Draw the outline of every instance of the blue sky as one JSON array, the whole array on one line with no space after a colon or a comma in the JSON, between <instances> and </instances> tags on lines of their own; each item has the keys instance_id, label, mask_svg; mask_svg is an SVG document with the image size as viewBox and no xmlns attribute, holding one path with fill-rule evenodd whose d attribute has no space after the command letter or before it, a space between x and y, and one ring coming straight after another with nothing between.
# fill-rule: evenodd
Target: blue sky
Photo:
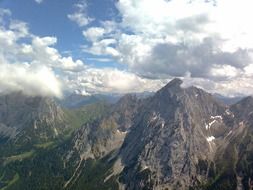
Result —
<instances>
[{"instance_id":1,"label":"blue sky","mask_svg":"<svg viewBox=\"0 0 253 190\"><path fill-rule=\"evenodd\" d=\"M27 0L23 1L17 0L9 1L11 0L2 0L0 6L4 8L11 10L13 19L21 20L28 23L31 33L40 36L56 36L58 40L55 46L61 53L66 54L70 52L73 57L77 59L85 59L88 57L93 58L94 56L88 54L82 51L79 47L88 42L83 38L82 32L76 23L70 20L67 15L73 13L75 10L75 5L81 1L75 0L57 0L49 1L38 3L33 0ZM87 26L82 27L83 29L97 25L101 21L114 19L120 19L120 17L118 18L118 12L114 5L114 0L94 0L90 1L86 1L88 6L87 9L87 13L93 18L97 18ZM104 63L100 64L96 61L87 59L85 63L95 65L98 67L104 67ZM106 66L121 67L123 65L119 65L114 62L109 62Z\"/></svg>"},{"instance_id":2,"label":"blue sky","mask_svg":"<svg viewBox=\"0 0 253 190\"><path fill-rule=\"evenodd\" d=\"M0 92L24 91L27 95L41 95L62 97L65 92L77 92L86 95L94 93L123 93L149 91L155 91L160 88L173 78L178 77L184 80L184 86L195 85L209 91L231 96L240 95L251 95L253 91L253 64L252 60L253 40L253 28L250 23L253 15L251 8L253 4L250 0L236 0L232 1L224 0L209 1L201 0L137 0L25 0L0 0Z\"/></svg>"}]
</instances>

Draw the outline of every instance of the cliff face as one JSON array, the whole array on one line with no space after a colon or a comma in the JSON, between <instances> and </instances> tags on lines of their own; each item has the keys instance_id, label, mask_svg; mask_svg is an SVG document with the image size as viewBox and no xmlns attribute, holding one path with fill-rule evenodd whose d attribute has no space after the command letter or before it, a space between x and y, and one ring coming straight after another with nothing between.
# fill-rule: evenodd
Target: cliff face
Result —
<instances>
[{"instance_id":1,"label":"cliff face","mask_svg":"<svg viewBox=\"0 0 253 190\"><path fill-rule=\"evenodd\" d=\"M59 134L64 132L68 127L64 120L64 113L60 107L56 105L54 101L50 98L36 97L28 97L20 93L12 93L14 94L4 95L0 96L0 137L7 140L11 140L24 142L37 141L45 141L51 138L56 138Z\"/></svg>"},{"instance_id":2,"label":"cliff face","mask_svg":"<svg viewBox=\"0 0 253 190\"><path fill-rule=\"evenodd\" d=\"M125 184L126 189L164 189L165 187L169 189L187 189L191 186L196 186L199 182L208 179L208 170L215 157L216 150L220 141L224 138L229 131L229 128L224 120L228 120L225 106L220 104L209 94L200 89L193 87L184 89L180 87L182 81L175 79L150 98L147 99L134 119L135 122L130 132L127 136L121 149L121 156L122 162L125 167L122 173L121 183Z\"/></svg>"}]
</instances>

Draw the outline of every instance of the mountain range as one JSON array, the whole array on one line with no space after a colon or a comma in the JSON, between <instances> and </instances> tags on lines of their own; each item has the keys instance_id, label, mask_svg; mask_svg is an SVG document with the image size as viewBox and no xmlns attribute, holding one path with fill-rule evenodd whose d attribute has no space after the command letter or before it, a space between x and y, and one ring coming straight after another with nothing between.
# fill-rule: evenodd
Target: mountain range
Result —
<instances>
[{"instance_id":1,"label":"mountain range","mask_svg":"<svg viewBox=\"0 0 253 190\"><path fill-rule=\"evenodd\" d=\"M123 96L116 102L102 100L88 101L90 103L84 103L83 98L72 96L60 102L51 98L39 97L28 97L20 92L0 96L0 190L30 189L39 190L45 189L102 190L179 190L248 190L253 189L253 97L242 98L235 103L228 103L201 89L195 87L181 88L182 81L176 78L155 93L144 97L132 94Z\"/></svg>"}]
</instances>

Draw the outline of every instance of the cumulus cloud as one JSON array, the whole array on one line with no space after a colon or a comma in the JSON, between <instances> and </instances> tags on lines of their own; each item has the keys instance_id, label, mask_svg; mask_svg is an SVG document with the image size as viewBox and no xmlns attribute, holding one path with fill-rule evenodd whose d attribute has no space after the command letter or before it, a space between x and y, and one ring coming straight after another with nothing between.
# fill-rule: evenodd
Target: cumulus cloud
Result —
<instances>
[{"instance_id":1,"label":"cumulus cloud","mask_svg":"<svg viewBox=\"0 0 253 190\"><path fill-rule=\"evenodd\" d=\"M6 16L10 16L11 15L11 11L8 9L6 9L0 8L0 23L1 25L4 21L4 17Z\"/></svg>"},{"instance_id":2,"label":"cumulus cloud","mask_svg":"<svg viewBox=\"0 0 253 190\"><path fill-rule=\"evenodd\" d=\"M109 55L118 62L127 65L129 71L135 73L143 78L152 79L167 79L173 77L187 77L187 80L194 81L207 81L200 84L209 84L204 88L211 90L215 89L222 93L227 93L224 88L227 84L230 94L239 89L233 88L237 81L242 77L246 87L250 82L250 77L247 76L252 73L252 52L253 28L250 24L250 19L253 15L251 9L253 3L249 0L240 1L236 0L232 2L219 0L215 1L193 0L194 1L178 0L159 0L155 1L141 0L137 1L133 0L120 0L115 3L121 17L121 21L104 21L99 25L85 30L83 33L90 41L92 45L83 47L85 51L96 55ZM97 35L88 37L88 32L93 30L98 27L102 32ZM108 23L114 23L110 25L111 30L106 30ZM235 14L235 10L242 10L239 14ZM226 85L222 87L220 83ZM207 87L212 85L212 89ZM241 84L240 86L245 93Z\"/></svg>"},{"instance_id":3,"label":"cumulus cloud","mask_svg":"<svg viewBox=\"0 0 253 190\"><path fill-rule=\"evenodd\" d=\"M117 3L118 8L122 15L122 25L131 28L135 35L126 35L119 38L119 52L123 52L122 62L128 64L132 70L141 74L154 77L169 76L183 76L187 73L190 73L192 77L221 77L222 73L216 68L224 65L228 65L232 68L240 70L252 61L248 55L248 51L243 44L238 43L237 47L228 51L227 46L231 46L234 41L231 33L240 32L235 30L230 21L238 20L232 18L238 17L229 11L227 7L233 6L244 7L249 1L242 3L237 1L231 5L230 2L218 1L216 5L203 1L195 1L187 2L183 0L179 0L165 1L166 0L150 1L141 0L137 2L122 0ZM245 17L240 20L249 20ZM246 33L252 30L247 28ZM223 73L226 79L227 73ZM240 21L236 24L242 23Z\"/></svg>"},{"instance_id":4,"label":"cumulus cloud","mask_svg":"<svg viewBox=\"0 0 253 190\"><path fill-rule=\"evenodd\" d=\"M228 95L237 95L238 90L245 95L253 94L253 87L251 83L253 72L252 51L253 31L249 19L253 16L251 10L252 0L242 0L227 1L219 0L215 1L195 0L191 1L181 0L158 0L154 1L144 0L118 0L115 4L121 18L104 21L99 21L88 27L93 20L88 14L87 1L81 1L74 6L75 13L67 15L69 19L75 22L81 27L82 33L87 43L81 47L84 51L93 55L90 60L104 61L113 60L128 67L125 71L109 68L96 68L85 65L82 60L75 60L71 55L63 56L55 47L58 38L51 36L38 36L31 34L26 23L12 19L1 26L0 31L0 91L5 92L17 90L25 91L30 95L47 95L60 97L63 90L76 91L84 94L97 93L109 93L114 92L119 93L149 91L157 90L173 77L180 77L185 80L185 85L196 85L212 92L218 92ZM11 14L10 10L0 9L0 23L4 22ZM235 15L235 10L244 10ZM42 76L47 76L44 80Z\"/></svg>"},{"instance_id":5,"label":"cumulus cloud","mask_svg":"<svg viewBox=\"0 0 253 190\"><path fill-rule=\"evenodd\" d=\"M85 31L83 31L84 38L85 36L87 40L94 42L103 37L104 33L105 33L105 29L101 27L91 27Z\"/></svg>"},{"instance_id":6,"label":"cumulus cloud","mask_svg":"<svg viewBox=\"0 0 253 190\"><path fill-rule=\"evenodd\" d=\"M10 19L7 26L0 28L0 93L9 93L15 91L23 91L25 94L34 96L36 95L61 97L63 88L61 78L54 73L58 72L58 73L69 70L73 71L85 69L84 63L80 60L75 61L70 57L64 57L52 46L56 44L58 38L52 37L42 37L36 36L30 33L26 23L19 21Z\"/></svg>"},{"instance_id":7,"label":"cumulus cloud","mask_svg":"<svg viewBox=\"0 0 253 190\"><path fill-rule=\"evenodd\" d=\"M116 45L118 44L117 39L118 41L118 35L121 35L121 31L117 28L117 24L113 21L102 21L101 23L102 27L91 27L83 31L83 35L87 41L88 41L92 44L89 46L86 45L82 47L83 51L95 55L108 55L112 57L116 58L120 56L120 52L117 50Z\"/></svg>"},{"instance_id":8,"label":"cumulus cloud","mask_svg":"<svg viewBox=\"0 0 253 190\"><path fill-rule=\"evenodd\" d=\"M162 78L168 76L183 76L190 73L191 77L200 77L213 79L217 79L217 77L229 78L230 77L237 77L236 73L238 73L243 70L243 68L252 62L252 60L248 54L248 51L239 49L234 52L224 52L217 47L213 41L209 39L205 39L201 44L193 45L176 44L166 43L159 43L153 47L150 52L143 56L136 56L130 65L130 68L137 71L143 75L154 78ZM126 59L133 59L134 56L130 57L131 55L125 54L131 58ZM224 72L222 71L230 71L228 72ZM231 73L233 70L233 74Z\"/></svg>"},{"instance_id":9,"label":"cumulus cloud","mask_svg":"<svg viewBox=\"0 0 253 190\"><path fill-rule=\"evenodd\" d=\"M225 80L221 82L219 81L214 81L209 79L199 78L184 77L182 78L184 82L182 86L183 87L196 86L200 88L204 89L211 93L217 93L217 92L229 97L244 96L246 96L251 95L252 97L253 92L252 75L250 77L248 76L239 76L235 78L229 80Z\"/></svg>"},{"instance_id":10,"label":"cumulus cloud","mask_svg":"<svg viewBox=\"0 0 253 190\"><path fill-rule=\"evenodd\" d=\"M147 91L152 91L157 89L164 84L162 81L145 79L133 73L110 68L95 68L85 65L82 60L76 60L70 56L63 56L55 47L58 38L51 36L40 37L30 33L27 24L21 21L13 20L10 19L9 24L4 27L0 28L0 93L10 93L16 91L21 91L28 95L34 96L38 95L43 96L63 97L64 91L79 92L83 94L98 93L119 93ZM94 31L98 31L95 37L89 34L92 41L98 40L99 42L104 44L104 49L99 49L96 51L105 53L115 54L112 49L108 48L107 46L116 42L111 39L97 40L104 35L103 31L98 28L94 29ZM112 23L107 22L108 28L104 30L107 34ZM101 61L108 61L110 60L105 58Z\"/></svg>"},{"instance_id":11,"label":"cumulus cloud","mask_svg":"<svg viewBox=\"0 0 253 190\"><path fill-rule=\"evenodd\" d=\"M153 91L157 90L163 86L169 80L156 80L144 79L134 74L129 72L111 68L103 68L99 69L95 68L89 68L77 74L72 72L68 72L68 74L65 74L64 83L71 89L83 89L87 92L92 93L125 93L134 92Z\"/></svg>"},{"instance_id":12,"label":"cumulus cloud","mask_svg":"<svg viewBox=\"0 0 253 190\"><path fill-rule=\"evenodd\" d=\"M35 0L36 3L41 4L43 1L44 0Z\"/></svg>"},{"instance_id":13,"label":"cumulus cloud","mask_svg":"<svg viewBox=\"0 0 253 190\"><path fill-rule=\"evenodd\" d=\"M81 27L88 25L88 24L94 20L94 19L88 16L87 12L87 8L88 6L86 1L84 0L80 1L80 2L75 4L74 6L75 8L75 12L71 14L69 14L67 15L70 20L76 23Z\"/></svg>"},{"instance_id":14,"label":"cumulus cloud","mask_svg":"<svg viewBox=\"0 0 253 190\"><path fill-rule=\"evenodd\" d=\"M44 66L37 66L22 64L16 65L18 64L0 64L0 93L9 93L17 91L21 91L25 94L33 96L39 95L44 96L49 96L62 97L61 84L59 80L55 76L54 72L50 69Z\"/></svg>"}]
</instances>

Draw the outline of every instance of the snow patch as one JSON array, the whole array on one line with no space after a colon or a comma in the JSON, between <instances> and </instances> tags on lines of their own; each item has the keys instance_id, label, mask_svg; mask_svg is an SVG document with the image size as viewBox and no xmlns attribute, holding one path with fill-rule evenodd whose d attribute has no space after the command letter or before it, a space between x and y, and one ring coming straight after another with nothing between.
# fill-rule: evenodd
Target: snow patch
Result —
<instances>
[{"instance_id":1,"label":"snow patch","mask_svg":"<svg viewBox=\"0 0 253 190\"><path fill-rule=\"evenodd\" d=\"M233 117L234 117L234 114L228 109L225 110L226 115Z\"/></svg>"},{"instance_id":2,"label":"snow patch","mask_svg":"<svg viewBox=\"0 0 253 190\"><path fill-rule=\"evenodd\" d=\"M165 124L165 122L162 122L162 128L164 128Z\"/></svg>"},{"instance_id":3,"label":"snow patch","mask_svg":"<svg viewBox=\"0 0 253 190\"><path fill-rule=\"evenodd\" d=\"M148 122L148 124L154 123L155 122L159 124L160 127L162 125L163 128L164 126L165 125L161 123L164 123L164 119L162 118L161 117L159 113L153 112L151 117L150 118ZM156 124L155 126L157 126Z\"/></svg>"},{"instance_id":4,"label":"snow patch","mask_svg":"<svg viewBox=\"0 0 253 190\"><path fill-rule=\"evenodd\" d=\"M148 166L145 165L142 169L143 170L148 169Z\"/></svg>"},{"instance_id":5,"label":"snow patch","mask_svg":"<svg viewBox=\"0 0 253 190\"><path fill-rule=\"evenodd\" d=\"M222 116L218 115L216 116L211 116L210 119L218 119L222 120L223 119Z\"/></svg>"},{"instance_id":6,"label":"snow patch","mask_svg":"<svg viewBox=\"0 0 253 190\"><path fill-rule=\"evenodd\" d=\"M218 115L216 116L212 116L211 115L210 120L213 120L207 124L205 124L205 126L206 130L210 129L214 123L219 122L217 121L222 121L223 120L222 116Z\"/></svg>"},{"instance_id":7,"label":"snow patch","mask_svg":"<svg viewBox=\"0 0 253 190\"><path fill-rule=\"evenodd\" d=\"M211 142L216 139L215 138L214 136L209 136L211 137L207 137L206 140L209 142Z\"/></svg>"},{"instance_id":8,"label":"snow patch","mask_svg":"<svg viewBox=\"0 0 253 190\"><path fill-rule=\"evenodd\" d=\"M118 159L113 166L113 172L107 176L104 180L104 182L108 181L111 177L119 174L123 171L124 167L123 163L122 163L121 159Z\"/></svg>"},{"instance_id":9,"label":"snow patch","mask_svg":"<svg viewBox=\"0 0 253 190\"><path fill-rule=\"evenodd\" d=\"M209 123L205 125L206 130L210 129L212 125L216 122L218 121L214 120Z\"/></svg>"},{"instance_id":10,"label":"snow patch","mask_svg":"<svg viewBox=\"0 0 253 190\"><path fill-rule=\"evenodd\" d=\"M34 126L35 131L37 129L37 125L35 121Z\"/></svg>"},{"instance_id":11,"label":"snow patch","mask_svg":"<svg viewBox=\"0 0 253 190\"><path fill-rule=\"evenodd\" d=\"M58 136L58 132L56 128L54 128L55 135Z\"/></svg>"},{"instance_id":12,"label":"snow patch","mask_svg":"<svg viewBox=\"0 0 253 190\"><path fill-rule=\"evenodd\" d=\"M127 131L124 132L117 129L117 133L122 134L120 135L125 135L129 132Z\"/></svg>"},{"instance_id":13,"label":"snow patch","mask_svg":"<svg viewBox=\"0 0 253 190\"><path fill-rule=\"evenodd\" d=\"M158 117L158 115L157 114L153 114L152 119L151 117L151 122L156 120Z\"/></svg>"},{"instance_id":14,"label":"snow patch","mask_svg":"<svg viewBox=\"0 0 253 190\"><path fill-rule=\"evenodd\" d=\"M231 135L233 131L231 129L229 132L225 137L226 138Z\"/></svg>"}]
</instances>

